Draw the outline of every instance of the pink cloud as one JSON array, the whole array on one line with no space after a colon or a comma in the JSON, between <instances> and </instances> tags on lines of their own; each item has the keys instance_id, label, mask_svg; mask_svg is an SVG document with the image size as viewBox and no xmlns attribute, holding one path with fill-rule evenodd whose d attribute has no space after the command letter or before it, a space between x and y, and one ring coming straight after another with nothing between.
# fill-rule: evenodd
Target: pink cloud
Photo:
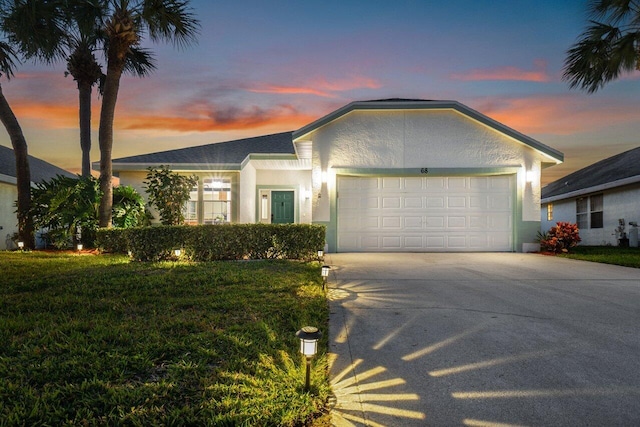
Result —
<instances>
[{"instance_id":1,"label":"pink cloud","mask_svg":"<svg viewBox=\"0 0 640 427\"><path fill-rule=\"evenodd\" d=\"M249 88L249 92L260 93L291 94L309 94L324 97L333 98L338 96L336 92L342 92L357 89L376 89L382 86L378 80L363 76L354 76L349 78L330 81L323 77L313 79L301 85L296 85L292 86L264 84Z\"/></svg>"},{"instance_id":2,"label":"pink cloud","mask_svg":"<svg viewBox=\"0 0 640 427\"><path fill-rule=\"evenodd\" d=\"M450 77L455 80L470 81L501 80L517 81L548 82L552 80L546 70L547 66L546 61L537 59L534 63L534 70L524 70L520 68L512 66L500 67L492 69L474 69L467 72L452 74Z\"/></svg>"}]
</instances>

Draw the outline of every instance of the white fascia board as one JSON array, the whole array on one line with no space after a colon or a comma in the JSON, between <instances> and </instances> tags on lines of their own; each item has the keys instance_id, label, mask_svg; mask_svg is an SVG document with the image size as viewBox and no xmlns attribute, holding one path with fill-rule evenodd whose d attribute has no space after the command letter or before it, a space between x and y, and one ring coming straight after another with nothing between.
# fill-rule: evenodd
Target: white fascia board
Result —
<instances>
[{"instance_id":1,"label":"white fascia board","mask_svg":"<svg viewBox=\"0 0 640 427\"><path fill-rule=\"evenodd\" d=\"M214 164L202 163L170 163L166 162L161 164L166 166L173 171L201 171L232 170L240 170L240 165L236 164L226 164L218 163ZM113 167L114 172L133 171L145 171L150 167L156 168L160 166L158 163L113 163L112 169Z\"/></svg>"},{"instance_id":2,"label":"white fascia board","mask_svg":"<svg viewBox=\"0 0 640 427\"><path fill-rule=\"evenodd\" d=\"M0 174L0 182L17 185L17 178L15 177L3 174Z\"/></svg>"},{"instance_id":3,"label":"white fascia board","mask_svg":"<svg viewBox=\"0 0 640 427\"><path fill-rule=\"evenodd\" d=\"M603 191L631 184L640 183L640 175L635 176L590 187L541 199L541 203L550 203L561 200L574 198L589 194Z\"/></svg>"}]
</instances>

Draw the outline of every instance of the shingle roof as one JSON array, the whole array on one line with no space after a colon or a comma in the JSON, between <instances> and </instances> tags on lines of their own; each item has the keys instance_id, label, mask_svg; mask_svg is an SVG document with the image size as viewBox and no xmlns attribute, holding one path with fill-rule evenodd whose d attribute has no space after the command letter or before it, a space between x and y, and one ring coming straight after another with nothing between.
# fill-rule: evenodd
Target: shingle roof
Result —
<instances>
[{"instance_id":1,"label":"shingle roof","mask_svg":"<svg viewBox=\"0 0 640 427\"><path fill-rule=\"evenodd\" d=\"M621 185L628 182L631 178L636 177L640 180L640 147L639 147L605 159L572 173L549 184L542 189L542 199L555 198L567 194L567 197L583 190L593 189L597 187L615 183L619 181Z\"/></svg>"},{"instance_id":2,"label":"shingle roof","mask_svg":"<svg viewBox=\"0 0 640 427\"><path fill-rule=\"evenodd\" d=\"M61 175L69 177L77 177L74 174L47 162L29 155L29 163L31 178L32 182L37 183L51 179L57 175ZM16 178L16 170L15 157L13 149L4 146L0 146L0 174Z\"/></svg>"},{"instance_id":3,"label":"shingle roof","mask_svg":"<svg viewBox=\"0 0 640 427\"><path fill-rule=\"evenodd\" d=\"M199 146L120 158L112 160L114 164L162 164L166 165L193 164L237 164L241 164L249 154L296 154L292 138L292 131L270 135L248 138L226 142L216 143Z\"/></svg>"}]
</instances>

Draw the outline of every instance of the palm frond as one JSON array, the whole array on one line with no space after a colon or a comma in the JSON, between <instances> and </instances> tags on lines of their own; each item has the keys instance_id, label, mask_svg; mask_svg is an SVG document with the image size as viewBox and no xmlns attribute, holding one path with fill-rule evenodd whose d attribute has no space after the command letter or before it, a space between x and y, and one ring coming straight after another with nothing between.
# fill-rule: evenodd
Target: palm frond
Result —
<instances>
[{"instance_id":1,"label":"palm frond","mask_svg":"<svg viewBox=\"0 0 640 427\"><path fill-rule=\"evenodd\" d=\"M5 42L0 41L0 77L3 73L9 80L12 76L13 77L16 64L19 60L16 54L11 45Z\"/></svg>"},{"instance_id":2,"label":"palm frond","mask_svg":"<svg viewBox=\"0 0 640 427\"><path fill-rule=\"evenodd\" d=\"M127 54L126 58L124 71L138 77L143 77L149 75L152 71L156 69L155 57L151 51L147 49L132 47Z\"/></svg>"}]
</instances>

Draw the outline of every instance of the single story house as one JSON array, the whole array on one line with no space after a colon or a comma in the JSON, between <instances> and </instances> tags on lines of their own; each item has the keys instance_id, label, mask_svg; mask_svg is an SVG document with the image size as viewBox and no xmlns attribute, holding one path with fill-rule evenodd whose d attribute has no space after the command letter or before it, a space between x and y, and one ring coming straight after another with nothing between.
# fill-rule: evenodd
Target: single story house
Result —
<instances>
[{"instance_id":1,"label":"single story house","mask_svg":"<svg viewBox=\"0 0 640 427\"><path fill-rule=\"evenodd\" d=\"M0 241L0 250L14 249L16 247L11 238L18 230L18 223L15 204L17 200L17 187L15 155L13 149L4 146L0 146L0 234L3 238ZM29 162L32 184L47 181L59 175L71 177L75 177L76 175L40 159L29 155Z\"/></svg>"},{"instance_id":2,"label":"single story house","mask_svg":"<svg viewBox=\"0 0 640 427\"><path fill-rule=\"evenodd\" d=\"M640 222L640 147L639 147L594 163L549 184L542 189L541 210L541 221L542 231L547 231L558 221L577 223L582 241L581 245L617 245L620 236L617 231L621 220L623 220L626 235L633 229L629 222Z\"/></svg>"},{"instance_id":3,"label":"single story house","mask_svg":"<svg viewBox=\"0 0 640 427\"><path fill-rule=\"evenodd\" d=\"M563 154L456 101L389 99L353 102L295 131L122 158L113 160L113 170L123 185L131 185L143 194L147 168L166 165L176 172L198 175L199 181L186 208L188 222L202 224L221 222L254 223L311 223L327 225L328 251L397 251L412 252L449 251L529 251L538 249L535 239L540 227L540 173L542 168L563 162Z\"/></svg>"}]
</instances>

